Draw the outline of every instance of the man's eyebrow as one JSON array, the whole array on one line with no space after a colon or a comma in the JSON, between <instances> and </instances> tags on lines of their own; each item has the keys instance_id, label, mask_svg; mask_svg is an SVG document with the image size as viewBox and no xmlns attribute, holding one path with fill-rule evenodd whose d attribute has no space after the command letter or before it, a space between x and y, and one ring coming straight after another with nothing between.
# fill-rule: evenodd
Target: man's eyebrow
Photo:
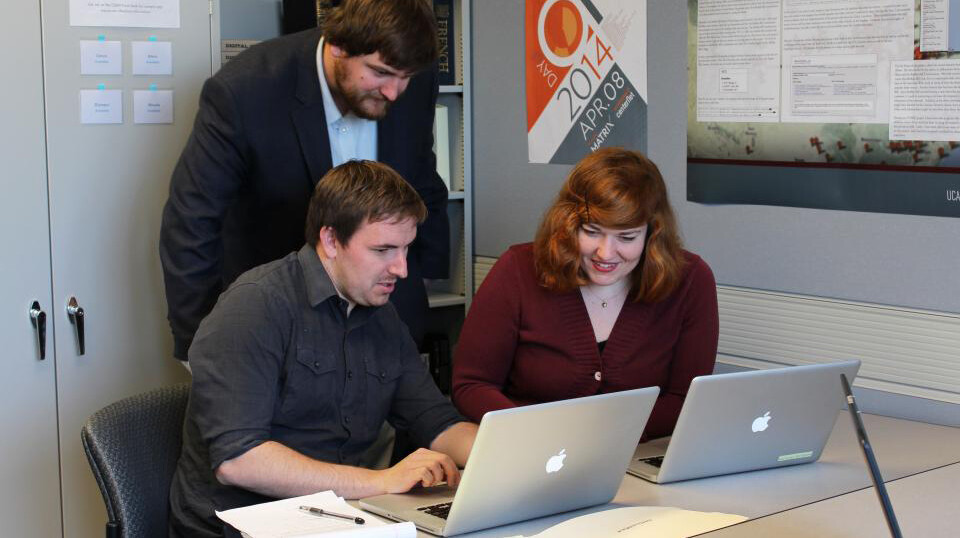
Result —
<instances>
[{"instance_id":1,"label":"man's eyebrow","mask_svg":"<svg viewBox=\"0 0 960 538\"><path fill-rule=\"evenodd\" d=\"M379 71L385 72L393 76L404 77L409 77L413 75L405 71L396 69L392 67L387 64L379 63L374 63L368 62L367 64L369 68Z\"/></svg>"}]
</instances>

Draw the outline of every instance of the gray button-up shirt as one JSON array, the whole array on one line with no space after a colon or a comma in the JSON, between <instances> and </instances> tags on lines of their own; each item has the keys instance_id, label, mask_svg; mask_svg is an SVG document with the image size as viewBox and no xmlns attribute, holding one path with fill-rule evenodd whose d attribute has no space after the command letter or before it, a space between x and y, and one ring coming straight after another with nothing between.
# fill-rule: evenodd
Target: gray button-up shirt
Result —
<instances>
[{"instance_id":1,"label":"gray button-up shirt","mask_svg":"<svg viewBox=\"0 0 960 538\"><path fill-rule=\"evenodd\" d=\"M419 446L428 446L437 435L463 418L439 392L422 361L407 330L392 307L355 307L348 318L345 301L339 297L314 248L306 244L300 251L245 273L221 296L211 314L201 323L189 352L193 382L184 430L184 447L171 488L171 530L190 536L217 535L222 527L212 512L267 500L246 490L219 485L213 472L222 462L236 457L266 441L275 441L313 458L332 463L357 465L364 450L376 439L384 420L407 432Z\"/></svg>"}]
</instances>

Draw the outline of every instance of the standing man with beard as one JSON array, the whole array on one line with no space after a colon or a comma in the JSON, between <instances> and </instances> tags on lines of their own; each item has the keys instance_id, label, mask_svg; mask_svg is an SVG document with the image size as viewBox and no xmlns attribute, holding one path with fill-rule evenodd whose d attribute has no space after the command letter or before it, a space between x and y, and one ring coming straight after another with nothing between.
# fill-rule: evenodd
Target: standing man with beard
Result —
<instances>
[{"instance_id":1,"label":"standing man with beard","mask_svg":"<svg viewBox=\"0 0 960 538\"><path fill-rule=\"evenodd\" d=\"M322 29L313 29L263 42L236 57L204 84L194 128L172 176L169 199L164 209L160 245L170 322L175 342L174 356L184 362L198 325L212 309L219 294L245 270L281 257L299 248L310 195L316 182L332 167L353 159L377 160L389 164L417 191L429 211L406 258L409 277L399 282L390 299L417 342L422 336L427 303L424 280L449 276L449 232L446 212L447 190L436 171L432 131L438 87L434 63L438 54L434 16L428 0L346 0L328 16Z\"/></svg>"}]
</instances>

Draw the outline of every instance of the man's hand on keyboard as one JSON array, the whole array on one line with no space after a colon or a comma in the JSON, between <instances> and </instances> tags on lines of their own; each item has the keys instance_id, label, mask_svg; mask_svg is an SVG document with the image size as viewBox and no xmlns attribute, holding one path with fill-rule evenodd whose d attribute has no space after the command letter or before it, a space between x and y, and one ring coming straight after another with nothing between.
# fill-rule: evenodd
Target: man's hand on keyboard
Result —
<instances>
[{"instance_id":1,"label":"man's hand on keyboard","mask_svg":"<svg viewBox=\"0 0 960 538\"><path fill-rule=\"evenodd\" d=\"M392 467L379 472L383 490L387 493L402 493L408 491L417 484L421 484L425 487L433 486L445 481L449 486L455 486L459 483L460 475L458 468L452 459L445 454L429 450L421 447Z\"/></svg>"}]
</instances>

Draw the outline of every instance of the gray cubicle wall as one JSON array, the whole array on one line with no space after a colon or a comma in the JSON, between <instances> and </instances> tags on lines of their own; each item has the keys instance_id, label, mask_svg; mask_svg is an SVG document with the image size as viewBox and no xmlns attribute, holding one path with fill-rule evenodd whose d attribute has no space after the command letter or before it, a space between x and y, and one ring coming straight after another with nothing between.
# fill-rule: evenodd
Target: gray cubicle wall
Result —
<instances>
[{"instance_id":1,"label":"gray cubicle wall","mask_svg":"<svg viewBox=\"0 0 960 538\"><path fill-rule=\"evenodd\" d=\"M688 248L706 258L721 284L948 312L960 313L960 222L956 219L763 206L731 205L710 206L686 202L687 39L687 1L648 0L649 106L649 154L665 174ZM530 164L526 160L525 113L523 78L523 3L510 0L488 0L474 3L475 159L475 243L477 255L497 257L512 243L530 240L539 217L567 173L569 166Z\"/></svg>"},{"instance_id":2,"label":"gray cubicle wall","mask_svg":"<svg viewBox=\"0 0 960 538\"><path fill-rule=\"evenodd\" d=\"M686 202L687 35L687 2L682 0L648 0L649 155L659 166L666 180L687 247L700 255L712 266L719 284L947 313L960 313L960 291L956 275L960 270L960 223L957 219L745 205L708 205ZM540 216L571 167L527 163L523 69L523 2L508 0L486 0L474 3L474 146L475 254L497 258L510 244L531 240ZM872 411L956 425L959 406L879 391L861 391Z\"/></svg>"}]
</instances>

